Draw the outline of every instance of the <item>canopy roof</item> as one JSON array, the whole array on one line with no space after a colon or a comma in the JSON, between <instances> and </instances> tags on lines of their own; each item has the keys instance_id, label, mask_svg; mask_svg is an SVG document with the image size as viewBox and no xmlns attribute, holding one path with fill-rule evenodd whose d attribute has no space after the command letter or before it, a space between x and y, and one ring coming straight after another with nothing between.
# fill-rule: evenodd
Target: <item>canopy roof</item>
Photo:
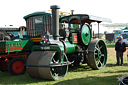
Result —
<instances>
[{"instance_id":1,"label":"canopy roof","mask_svg":"<svg viewBox=\"0 0 128 85\"><path fill-rule=\"evenodd\" d=\"M63 22L67 23L76 24L80 24L81 22L81 24L95 22L99 22L97 23L104 22L110 22L111 23L112 22L111 19L99 17L91 15L83 14L73 14L75 15L71 15L60 18L60 22L63 23Z\"/></svg>"},{"instance_id":2,"label":"canopy roof","mask_svg":"<svg viewBox=\"0 0 128 85\"><path fill-rule=\"evenodd\" d=\"M23 17L25 19L26 19L33 16L44 15L52 15L50 13L42 12L36 12L29 14Z\"/></svg>"}]
</instances>

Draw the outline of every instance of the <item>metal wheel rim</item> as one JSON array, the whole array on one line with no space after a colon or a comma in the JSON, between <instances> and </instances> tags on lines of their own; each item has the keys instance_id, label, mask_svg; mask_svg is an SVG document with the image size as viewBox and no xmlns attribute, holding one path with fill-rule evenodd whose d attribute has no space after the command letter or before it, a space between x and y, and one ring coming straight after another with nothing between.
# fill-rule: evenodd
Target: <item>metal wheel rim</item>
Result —
<instances>
[{"instance_id":1,"label":"metal wheel rim","mask_svg":"<svg viewBox=\"0 0 128 85\"><path fill-rule=\"evenodd\" d=\"M104 67L105 63L106 65L106 60L107 56L106 58L107 54L106 51L105 53L106 48L103 42L100 41L96 43L95 50L94 49L95 60L97 67L100 68ZM101 44L103 45L100 45Z\"/></svg>"},{"instance_id":2,"label":"metal wheel rim","mask_svg":"<svg viewBox=\"0 0 128 85\"><path fill-rule=\"evenodd\" d=\"M50 68L50 72L54 80L59 80L63 78L64 78L64 77L66 74L68 70L68 65L63 66L53 67ZM53 58L56 57L56 55L51 58L51 60L50 64L54 64L67 62L68 61L66 55L65 54L61 56L63 56L63 60L62 58L60 59L57 57L58 59Z\"/></svg>"},{"instance_id":3,"label":"metal wheel rim","mask_svg":"<svg viewBox=\"0 0 128 85\"><path fill-rule=\"evenodd\" d=\"M106 66L107 58L107 49L105 44L103 40L97 40L99 39L95 40L92 40L92 41L89 46L89 49L88 58L87 58L89 66L93 69L99 70L97 69L102 69Z\"/></svg>"},{"instance_id":4,"label":"metal wheel rim","mask_svg":"<svg viewBox=\"0 0 128 85\"><path fill-rule=\"evenodd\" d=\"M21 61L16 61L15 63L14 61L12 68L15 73L21 73L24 69L24 63Z\"/></svg>"}]
</instances>

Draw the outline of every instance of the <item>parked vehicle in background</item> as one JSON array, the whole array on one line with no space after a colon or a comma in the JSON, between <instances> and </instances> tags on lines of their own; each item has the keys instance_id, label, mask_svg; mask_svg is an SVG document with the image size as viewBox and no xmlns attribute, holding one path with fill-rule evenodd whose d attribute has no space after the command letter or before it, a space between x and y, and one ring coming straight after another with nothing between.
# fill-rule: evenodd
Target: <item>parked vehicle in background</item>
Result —
<instances>
[{"instance_id":1,"label":"parked vehicle in background","mask_svg":"<svg viewBox=\"0 0 128 85\"><path fill-rule=\"evenodd\" d=\"M128 45L128 31L123 31L121 34L122 38L123 36L123 40L125 43L127 47Z\"/></svg>"}]
</instances>

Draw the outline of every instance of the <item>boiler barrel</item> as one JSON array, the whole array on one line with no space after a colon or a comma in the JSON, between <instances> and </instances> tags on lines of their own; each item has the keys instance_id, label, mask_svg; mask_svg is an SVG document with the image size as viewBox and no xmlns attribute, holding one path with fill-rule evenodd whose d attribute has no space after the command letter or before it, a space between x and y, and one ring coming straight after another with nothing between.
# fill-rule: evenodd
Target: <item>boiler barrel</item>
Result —
<instances>
[{"instance_id":1,"label":"boiler barrel","mask_svg":"<svg viewBox=\"0 0 128 85\"><path fill-rule=\"evenodd\" d=\"M67 54L77 52L79 48L78 45L74 44L72 44L68 41L64 41L63 44L64 42L64 47L66 55Z\"/></svg>"}]
</instances>

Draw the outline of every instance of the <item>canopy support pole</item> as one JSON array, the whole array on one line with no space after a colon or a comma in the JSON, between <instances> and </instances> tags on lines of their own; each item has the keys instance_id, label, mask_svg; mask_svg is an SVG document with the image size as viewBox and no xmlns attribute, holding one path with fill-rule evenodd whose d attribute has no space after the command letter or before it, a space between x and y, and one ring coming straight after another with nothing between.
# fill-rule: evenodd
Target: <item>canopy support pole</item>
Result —
<instances>
[{"instance_id":1,"label":"canopy support pole","mask_svg":"<svg viewBox=\"0 0 128 85\"><path fill-rule=\"evenodd\" d=\"M98 39L99 37L99 21L98 23Z\"/></svg>"}]
</instances>

